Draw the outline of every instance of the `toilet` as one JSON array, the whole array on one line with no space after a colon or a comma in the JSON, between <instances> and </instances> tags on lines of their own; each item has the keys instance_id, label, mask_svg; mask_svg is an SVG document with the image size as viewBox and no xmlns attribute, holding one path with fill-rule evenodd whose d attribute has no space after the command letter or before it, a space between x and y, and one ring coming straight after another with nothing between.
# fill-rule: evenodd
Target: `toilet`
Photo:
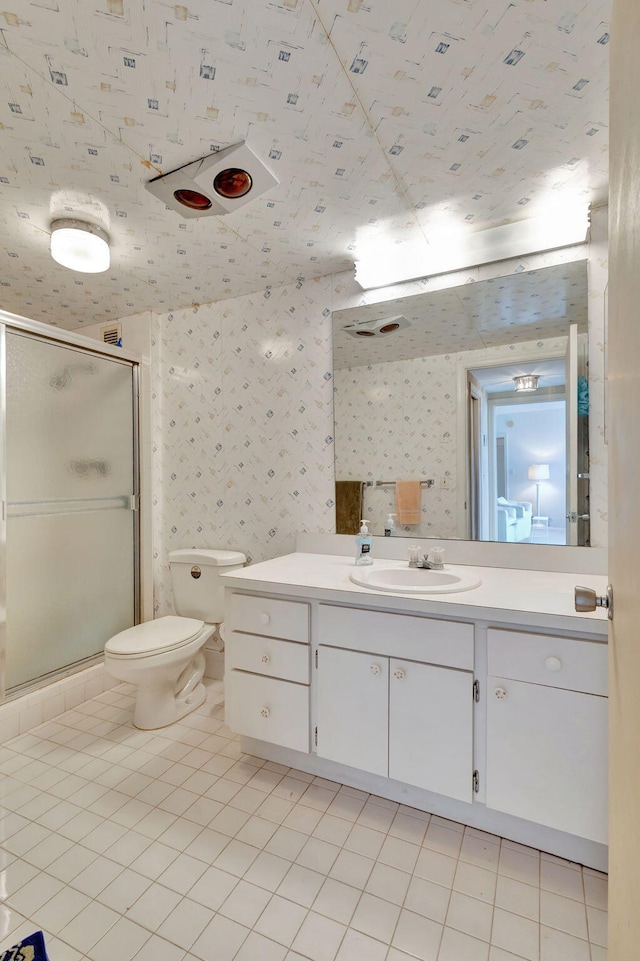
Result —
<instances>
[{"instance_id":1,"label":"toilet","mask_svg":"<svg viewBox=\"0 0 640 961\"><path fill-rule=\"evenodd\" d=\"M206 698L206 690L202 680L205 668L205 659L202 648L223 621L224 586L219 574L241 568L246 561L245 555L237 551L202 549L189 549L170 552L169 559L175 608L179 616L166 616L134 626L113 636L105 646L105 668L111 676L138 686L133 721L135 727L145 730L161 728L175 722L200 706Z\"/></svg>"}]
</instances>

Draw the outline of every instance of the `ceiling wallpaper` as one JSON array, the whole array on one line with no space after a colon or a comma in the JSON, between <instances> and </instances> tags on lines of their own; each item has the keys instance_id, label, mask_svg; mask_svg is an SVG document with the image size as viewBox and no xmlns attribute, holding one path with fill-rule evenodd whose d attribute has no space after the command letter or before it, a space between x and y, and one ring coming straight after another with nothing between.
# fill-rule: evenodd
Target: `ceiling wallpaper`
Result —
<instances>
[{"instance_id":1,"label":"ceiling wallpaper","mask_svg":"<svg viewBox=\"0 0 640 961\"><path fill-rule=\"evenodd\" d=\"M0 22L0 308L72 328L152 308L160 311L229 297L350 268L368 232L426 243L445 221L479 229L530 216L551 196L568 191L595 202L607 198L607 65L609 0L393 0L184 0L8 0ZM280 184L229 216L186 221L144 190L146 180L243 139L263 159ZM112 268L104 274L80 275L53 264L48 253L49 224L55 216L84 216L105 226L112 238Z\"/></svg>"},{"instance_id":2,"label":"ceiling wallpaper","mask_svg":"<svg viewBox=\"0 0 640 961\"><path fill-rule=\"evenodd\" d=\"M583 260L509 275L379 303L333 312L334 367L338 369L479 349L556 337L560 331L566 332L570 323L576 323L581 330L586 330L588 312L587 303L587 262ZM398 315L405 317L410 325L389 334L363 337L347 333L345 327L358 326Z\"/></svg>"}]
</instances>

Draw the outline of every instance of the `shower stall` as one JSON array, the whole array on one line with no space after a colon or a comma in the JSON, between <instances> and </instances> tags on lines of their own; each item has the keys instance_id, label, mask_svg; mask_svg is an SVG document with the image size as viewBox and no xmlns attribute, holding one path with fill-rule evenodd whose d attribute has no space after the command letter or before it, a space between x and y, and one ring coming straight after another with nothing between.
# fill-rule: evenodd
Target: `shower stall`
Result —
<instances>
[{"instance_id":1,"label":"shower stall","mask_svg":"<svg viewBox=\"0 0 640 961\"><path fill-rule=\"evenodd\" d=\"M95 341L95 347L81 346L78 337L0 311L0 701L92 663L103 651L107 638L139 621L139 548L138 365Z\"/></svg>"}]
</instances>

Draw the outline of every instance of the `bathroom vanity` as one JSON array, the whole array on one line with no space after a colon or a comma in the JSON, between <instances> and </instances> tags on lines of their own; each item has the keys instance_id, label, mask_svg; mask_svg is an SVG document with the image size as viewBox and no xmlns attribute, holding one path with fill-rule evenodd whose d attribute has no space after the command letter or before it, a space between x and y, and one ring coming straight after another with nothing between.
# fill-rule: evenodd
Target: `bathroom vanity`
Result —
<instances>
[{"instance_id":1,"label":"bathroom vanity","mask_svg":"<svg viewBox=\"0 0 640 961\"><path fill-rule=\"evenodd\" d=\"M451 565L470 583L480 579L480 587L456 593L418 595L373 591L352 582L353 561L343 556L295 553L226 575L226 674L227 724L242 736L245 751L528 844L602 870L606 869L607 807L607 614L581 616L573 611L573 587L579 582L602 593L607 582L602 576ZM404 568L400 561L376 561L377 566Z\"/></svg>"}]
</instances>

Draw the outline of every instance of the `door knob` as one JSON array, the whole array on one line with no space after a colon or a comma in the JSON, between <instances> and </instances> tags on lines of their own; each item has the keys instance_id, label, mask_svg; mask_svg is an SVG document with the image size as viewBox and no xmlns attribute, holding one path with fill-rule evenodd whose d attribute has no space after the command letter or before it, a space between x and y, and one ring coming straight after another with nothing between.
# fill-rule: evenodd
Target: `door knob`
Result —
<instances>
[{"instance_id":1,"label":"door knob","mask_svg":"<svg viewBox=\"0 0 640 961\"><path fill-rule=\"evenodd\" d=\"M370 668L371 673L375 676L379 676L381 673L381 668L379 664L373 663Z\"/></svg>"},{"instance_id":2,"label":"door knob","mask_svg":"<svg viewBox=\"0 0 640 961\"><path fill-rule=\"evenodd\" d=\"M574 592L575 603L574 601L575 610L580 613L587 613L595 611L597 607L601 607L607 610L608 619L613 619L613 592L611 584L607 586L606 596L597 596L595 590L577 585Z\"/></svg>"}]
</instances>

